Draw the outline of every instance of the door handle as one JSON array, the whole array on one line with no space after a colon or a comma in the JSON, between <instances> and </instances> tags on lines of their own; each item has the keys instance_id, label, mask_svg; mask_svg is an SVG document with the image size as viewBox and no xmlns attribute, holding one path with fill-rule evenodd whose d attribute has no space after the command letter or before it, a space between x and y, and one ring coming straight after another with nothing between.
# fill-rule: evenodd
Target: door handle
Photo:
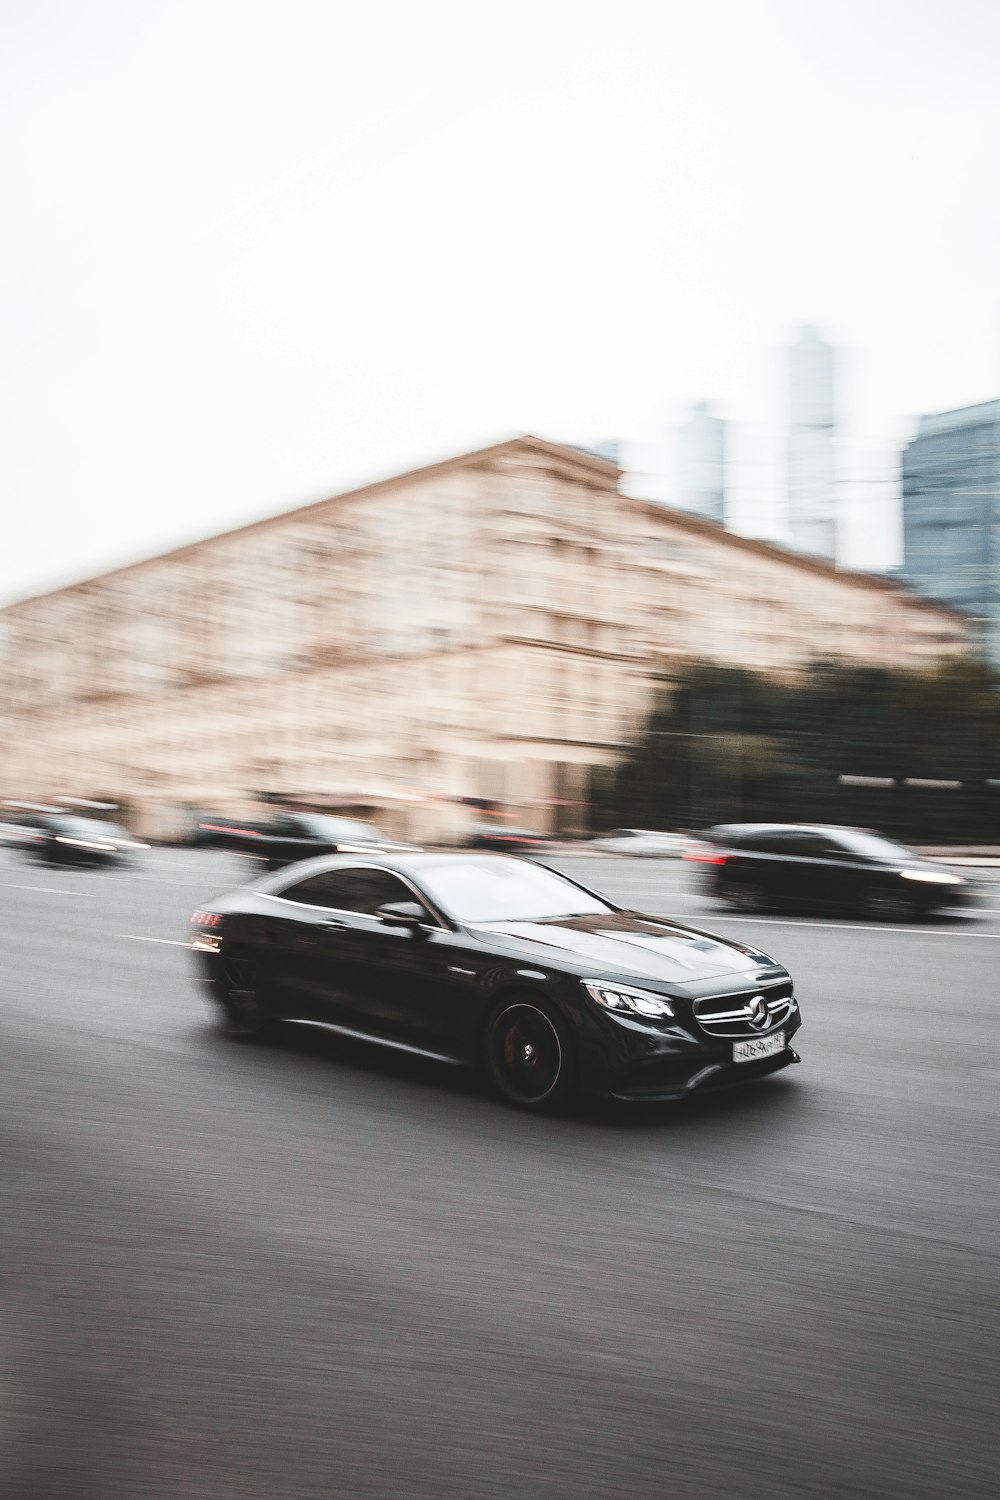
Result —
<instances>
[{"instance_id":1,"label":"door handle","mask_svg":"<svg viewBox=\"0 0 1000 1500\"><path fill-rule=\"evenodd\" d=\"M349 924L342 920L333 918L321 920L318 925L322 930L330 932L345 932L349 930Z\"/></svg>"}]
</instances>

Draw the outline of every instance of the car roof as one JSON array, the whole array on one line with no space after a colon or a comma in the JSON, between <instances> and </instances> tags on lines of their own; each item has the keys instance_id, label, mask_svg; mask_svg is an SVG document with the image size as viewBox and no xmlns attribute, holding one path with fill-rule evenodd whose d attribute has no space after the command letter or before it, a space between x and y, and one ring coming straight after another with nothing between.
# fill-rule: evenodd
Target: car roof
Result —
<instances>
[{"instance_id":1,"label":"car roof","mask_svg":"<svg viewBox=\"0 0 1000 1500\"><path fill-rule=\"evenodd\" d=\"M730 836L784 832L804 832L836 835L848 832L872 832L857 825L842 825L817 823L771 822L758 823L735 823L715 826L705 831L707 835L722 836ZM888 836L880 834L883 838Z\"/></svg>"},{"instance_id":2,"label":"car roof","mask_svg":"<svg viewBox=\"0 0 1000 1500\"><path fill-rule=\"evenodd\" d=\"M520 834L527 833L535 833L539 831L521 825L513 826L497 824L481 824L474 827L473 832L478 833Z\"/></svg>"},{"instance_id":3,"label":"car roof","mask_svg":"<svg viewBox=\"0 0 1000 1500\"><path fill-rule=\"evenodd\" d=\"M299 880L329 870L374 864L418 878L421 872L445 864L470 863L476 861L517 861L525 864L534 863L513 854L483 850L433 850L399 851L374 848L371 853L359 849L355 852L324 855L302 861L266 875L253 882L254 888L265 890L283 883L290 875Z\"/></svg>"}]
</instances>

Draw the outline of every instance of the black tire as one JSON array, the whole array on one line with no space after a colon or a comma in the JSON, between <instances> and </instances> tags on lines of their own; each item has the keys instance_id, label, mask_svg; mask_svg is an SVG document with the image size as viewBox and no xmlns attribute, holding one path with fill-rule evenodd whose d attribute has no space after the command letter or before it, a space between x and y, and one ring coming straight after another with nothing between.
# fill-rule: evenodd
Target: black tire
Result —
<instances>
[{"instance_id":1,"label":"black tire","mask_svg":"<svg viewBox=\"0 0 1000 1500\"><path fill-rule=\"evenodd\" d=\"M919 903L902 892L883 886L877 886L867 892L864 901L864 913L870 920L893 922L908 922L917 918L922 912Z\"/></svg>"},{"instance_id":2,"label":"black tire","mask_svg":"<svg viewBox=\"0 0 1000 1500\"><path fill-rule=\"evenodd\" d=\"M719 894L722 900L732 909L739 912L751 912L760 910L765 904L762 890L756 882L749 878L735 877L726 882L720 889Z\"/></svg>"},{"instance_id":3,"label":"black tire","mask_svg":"<svg viewBox=\"0 0 1000 1500\"><path fill-rule=\"evenodd\" d=\"M221 1028L231 1039L266 1044L276 1036L280 1018L274 1007L272 993L261 968L249 955L237 953L223 959L213 983L214 995L220 1014Z\"/></svg>"},{"instance_id":4,"label":"black tire","mask_svg":"<svg viewBox=\"0 0 1000 1500\"><path fill-rule=\"evenodd\" d=\"M485 1027L483 1047L485 1069L495 1091L507 1102L520 1109L536 1112L551 1111L563 1106L573 1097L576 1087L576 1064L567 1025L554 1006L542 997L521 992L505 995L493 1009Z\"/></svg>"}]
</instances>

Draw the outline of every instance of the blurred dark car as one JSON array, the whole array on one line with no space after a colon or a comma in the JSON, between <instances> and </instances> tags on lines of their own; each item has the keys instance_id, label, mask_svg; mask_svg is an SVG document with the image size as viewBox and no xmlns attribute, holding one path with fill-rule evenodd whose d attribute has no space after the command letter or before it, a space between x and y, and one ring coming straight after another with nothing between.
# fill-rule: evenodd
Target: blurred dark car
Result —
<instances>
[{"instance_id":1,"label":"blurred dark car","mask_svg":"<svg viewBox=\"0 0 1000 1500\"><path fill-rule=\"evenodd\" d=\"M875 918L901 920L926 916L966 899L969 884L963 877L870 830L836 826L762 823L721 825L705 832L703 845L682 856L703 865L710 892L731 906L746 911L763 908L831 910L860 913Z\"/></svg>"},{"instance_id":2,"label":"blurred dark car","mask_svg":"<svg viewBox=\"0 0 1000 1500\"><path fill-rule=\"evenodd\" d=\"M52 865L82 865L95 866L130 862L138 852L149 849L149 844L135 839L120 826L106 821L71 815L43 815L25 825L24 851L39 860Z\"/></svg>"},{"instance_id":3,"label":"blurred dark car","mask_svg":"<svg viewBox=\"0 0 1000 1500\"><path fill-rule=\"evenodd\" d=\"M753 947L621 907L546 866L501 854L419 852L316 859L214 900L191 916L191 951L230 1035L265 1041L285 1019L303 1021L354 1037L483 1069L500 1096L519 1107L536 1111L566 1101L578 1090L634 1100L675 1099L761 1077L800 1061L790 1043L802 1023L790 976L783 966Z\"/></svg>"},{"instance_id":4,"label":"blurred dark car","mask_svg":"<svg viewBox=\"0 0 1000 1500\"><path fill-rule=\"evenodd\" d=\"M223 814L203 813L190 825L180 841L192 847L227 849L243 849L248 839L256 838L265 832L269 824L256 820L248 820Z\"/></svg>"},{"instance_id":5,"label":"blurred dark car","mask_svg":"<svg viewBox=\"0 0 1000 1500\"><path fill-rule=\"evenodd\" d=\"M298 861L324 854L361 850L403 850L413 847L390 839L374 825L358 820L305 812L280 812L255 829L240 825L232 830L227 847L239 849L260 859L269 871Z\"/></svg>"},{"instance_id":6,"label":"blurred dark car","mask_svg":"<svg viewBox=\"0 0 1000 1500\"><path fill-rule=\"evenodd\" d=\"M523 853L530 848L542 847L551 842L548 836L535 830L494 825L483 825L472 830L466 840L466 847L501 852Z\"/></svg>"}]
</instances>

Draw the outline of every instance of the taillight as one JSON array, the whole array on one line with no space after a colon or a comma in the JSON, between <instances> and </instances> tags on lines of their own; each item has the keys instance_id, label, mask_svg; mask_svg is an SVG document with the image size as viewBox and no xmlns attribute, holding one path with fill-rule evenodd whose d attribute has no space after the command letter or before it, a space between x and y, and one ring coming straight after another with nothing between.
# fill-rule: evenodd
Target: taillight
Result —
<instances>
[{"instance_id":1,"label":"taillight","mask_svg":"<svg viewBox=\"0 0 1000 1500\"><path fill-rule=\"evenodd\" d=\"M682 855L682 859L693 862L697 862L720 866L727 862L727 856L696 852L689 852Z\"/></svg>"},{"instance_id":2,"label":"taillight","mask_svg":"<svg viewBox=\"0 0 1000 1500\"><path fill-rule=\"evenodd\" d=\"M217 927L221 921L221 916L218 914L196 911L192 916L189 924L208 929Z\"/></svg>"},{"instance_id":3,"label":"taillight","mask_svg":"<svg viewBox=\"0 0 1000 1500\"><path fill-rule=\"evenodd\" d=\"M199 825L199 829L203 831L212 831L244 838L260 838L264 836L257 830L242 829L226 825L219 825L204 823Z\"/></svg>"}]
</instances>

